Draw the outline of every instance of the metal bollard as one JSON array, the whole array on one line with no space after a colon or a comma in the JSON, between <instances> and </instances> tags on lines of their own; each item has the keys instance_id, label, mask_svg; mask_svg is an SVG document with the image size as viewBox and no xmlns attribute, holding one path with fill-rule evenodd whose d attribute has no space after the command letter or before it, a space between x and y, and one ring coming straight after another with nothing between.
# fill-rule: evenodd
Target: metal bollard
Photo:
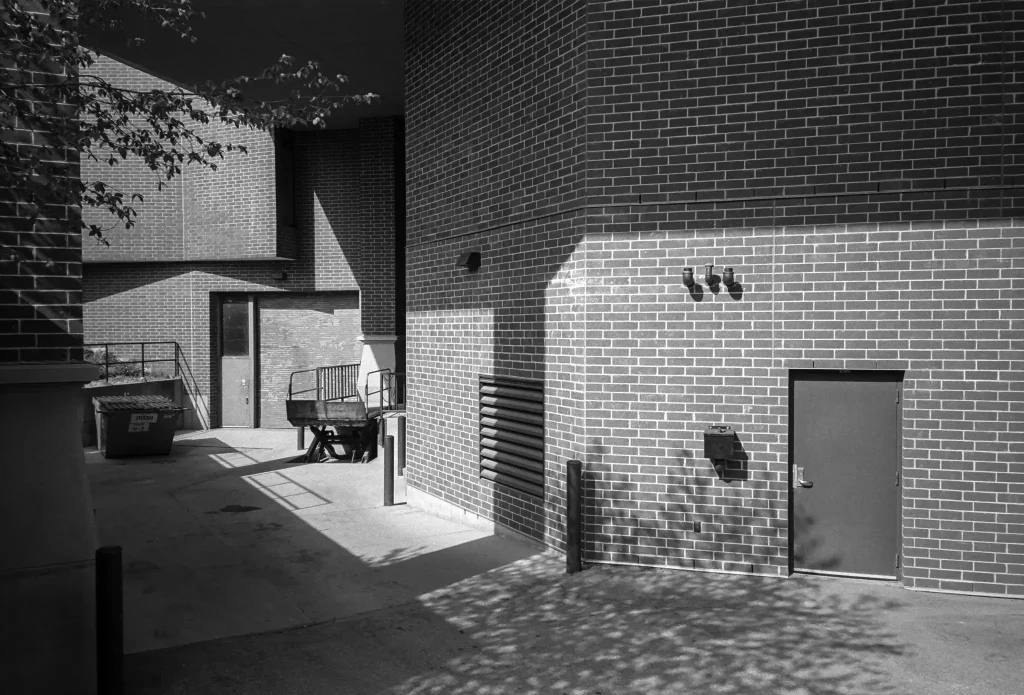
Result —
<instances>
[{"instance_id":1,"label":"metal bollard","mask_svg":"<svg viewBox=\"0 0 1024 695\"><path fill-rule=\"evenodd\" d=\"M395 474L394 453L394 436L388 435L385 439L384 472L384 506L394 506L394 478Z\"/></svg>"},{"instance_id":2,"label":"metal bollard","mask_svg":"<svg viewBox=\"0 0 1024 695\"><path fill-rule=\"evenodd\" d=\"M122 577L122 548L118 546L106 546L98 549L95 554L96 590L97 668L97 678L98 692L104 695L124 695L123 648L123 600Z\"/></svg>"},{"instance_id":3,"label":"metal bollard","mask_svg":"<svg viewBox=\"0 0 1024 695\"><path fill-rule=\"evenodd\" d=\"M297 429L297 449L301 450L305 450L305 427L300 425Z\"/></svg>"},{"instance_id":4,"label":"metal bollard","mask_svg":"<svg viewBox=\"0 0 1024 695\"><path fill-rule=\"evenodd\" d=\"M566 506L566 571L568 575L582 571L582 527L581 500L582 462L578 460L568 460L567 465Z\"/></svg>"},{"instance_id":5,"label":"metal bollard","mask_svg":"<svg viewBox=\"0 0 1024 695\"><path fill-rule=\"evenodd\" d=\"M406 416L398 416L397 429L397 451L398 463L397 474L403 477L406 464Z\"/></svg>"}]
</instances>

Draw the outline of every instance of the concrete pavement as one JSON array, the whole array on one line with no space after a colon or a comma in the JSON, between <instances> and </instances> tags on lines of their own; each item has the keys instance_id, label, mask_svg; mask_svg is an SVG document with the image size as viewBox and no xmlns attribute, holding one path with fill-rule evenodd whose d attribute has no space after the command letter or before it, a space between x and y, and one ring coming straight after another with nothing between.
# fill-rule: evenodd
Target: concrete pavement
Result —
<instances>
[{"instance_id":1,"label":"concrete pavement","mask_svg":"<svg viewBox=\"0 0 1024 695\"><path fill-rule=\"evenodd\" d=\"M366 464L342 462L307 464L291 462L297 455L294 430L225 430L179 433L169 457L106 459L93 449L85 456L101 544L123 547L126 653L130 653L238 635L303 626L409 602L418 595L534 554L538 550L400 505L383 508L383 468L381 459ZM404 502L404 478L397 478L396 502Z\"/></svg>"},{"instance_id":2,"label":"concrete pavement","mask_svg":"<svg viewBox=\"0 0 1024 695\"><path fill-rule=\"evenodd\" d=\"M1024 602L912 592L891 584L804 576L778 578L596 566L570 578L560 557L402 507L381 507L381 464L292 464L294 432L219 431L191 433L179 439L170 459L104 461L97 453L87 456L102 541L124 546L128 692L141 694L218 693L318 694L323 693L908 693L1024 695Z\"/></svg>"}]
</instances>

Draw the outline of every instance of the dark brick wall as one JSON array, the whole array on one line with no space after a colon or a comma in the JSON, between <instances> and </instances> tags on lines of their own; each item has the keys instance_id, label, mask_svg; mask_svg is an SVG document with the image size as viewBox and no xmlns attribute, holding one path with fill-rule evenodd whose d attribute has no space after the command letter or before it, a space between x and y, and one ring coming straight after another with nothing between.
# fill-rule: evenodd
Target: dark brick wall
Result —
<instances>
[{"instance_id":1,"label":"dark brick wall","mask_svg":"<svg viewBox=\"0 0 1024 695\"><path fill-rule=\"evenodd\" d=\"M582 123L579 116L584 106L581 75L584 43L583 2L507 2L497 11L488 3L455 3L436 0L406 4L407 113L416 115L407 121L408 238L411 245L522 216L531 217L539 210L551 212L576 206L582 193Z\"/></svg>"},{"instance_id":2,"label":"dark brick wall","mask_svg":"<svg viewBox=\"0 0 1024 695\"><path fill-rule=\"evenodd\" d=\"M24 157L39 156L37 173L54 181L57 192L38 191L33 200L25 190L0 189L0 363L82 361L82 250L77 208L69 205L66 193L60 191L60 181L77 175L78 161L74 153L53 149L50 118L61 119L61 105L52 103L52 95L30 89L14 90L7 87L0 115L0 138ZM26 82L49 83L60 78L51 65L36 64ZM14 104L19 104L26 119L15 118ZM6 71L0 67L0 79Z\"/></svg>"},{"instance_id":3,"label":"dark brick wall","mask_svg":"<svg viewBox=\"0 0 1024 695\"><path fill-rule=\"evenodd\" d=\"M827 1L810 3L706 0L697 2L594 2L588 14L588 130L589 194L595 202L656 202L829 193L860 194L888 189L999 186L1024 173L1019 110L1011 107L1024 89L1020 67L1023 12L1015 3L928 0L902 3ZM943 219L972 216L940 196L930 205L908 206L909 219L920 219L927 208ZM1000 196L994 190L988 196L997 208Z\"/></svg>"},{"instance_id":4,"label":"dark brick wall","mask_svg":"<svg viewBox=\"0 0 1024 695\"><path fill-rule=\"evenodd\" d=\"M367 335L394 335L396 331L395 298L396 284L395 264L383 261L394 259L396 236L395 200L397 195L404 195L404 191L396 194L395 149L401 123L393 119L365 119L360 123L359 134L360 187L360 208L364 216L361 237L363 241L360 251L364 259L381 259L377 262L366 264L366 271L360 282L364 298L362 304L362 332Z\"/></svg>"},{"instance_id":5,"label":"dark brick wall","mask_svg":"<svg viewBox=\"0 0 1024 695\"><path fill-rule=\"evenodd\" d=\"M409 207L409 484L559 547L565 459L583 458L586 478L586 559L772 574L789 572L789 376L792 369L883 369L903 371L903 582L910 587L1024 596L1024 446L1018 433L1024 416L1019 301L1024 294L1024 207L1020 117L1010 106L1021 92L1021 11L996 3L862 3L646 2L523 3L514 10L423 1L407 4ZM543 505L478 480L476 377L482 372L543 379L547 388L547 495ZM568 59L584 61L559 90L587 108L551 115L559 99L503 101L500 94ZM701 430L720 421L736 426L746 459L721 480L703 457ZM530 187L555 171L574 186L568 210ZM740 286L712 291L700 281L704 263L735 267ZM570 42L558 57L529 52L539 16L551 43ZM474 277L450 266L460 250L481 249L484 264ZM681 268L694 265L699 284L691 293L681 282ZM497 70L515 59L523 70ZM496 133L480 122L504 124Z\"/></svg>"}]
</instances>

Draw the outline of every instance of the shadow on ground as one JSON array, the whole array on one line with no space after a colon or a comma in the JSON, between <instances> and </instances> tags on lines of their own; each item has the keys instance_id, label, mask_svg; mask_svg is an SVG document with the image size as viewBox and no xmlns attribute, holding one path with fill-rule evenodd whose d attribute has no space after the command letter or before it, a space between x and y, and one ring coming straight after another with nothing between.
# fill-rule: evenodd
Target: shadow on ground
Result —
<instances>
[{"instance_id":1,"label":"shadow on ground","mask_svg":"<svg viewBox=\"0 0 1024 695\"><path fill-rule=\"evenodd\" d=\"M881 613L899 609L898 601L867 595L845 597L824 592L812 585L778 579L597 567L571 577L562 574L561 561L544 554L437 591L412 604L328 625L136 655L128 661L133 693L225 692L234 693L801 693L903 692L892 685L886 663L903 655L906 647L884 624Z\"/></svg>"},{"instance_id":2,"label":"shadow on ground","mask_svg":"<svg viewBox=\"0 0 1024 695\"><path fill-rule=\"evenodd\" d=\"M179 435L170 456L107 460L94 451L86 457L101 544L123 547L125 650L131 653L262 632L307 626L408 603L420 595L538 553L533 549L401 505L383 508L383 462L295 464L294 432L247 434L243 431ZM395 497L403 498L401 481Z\"/></svg>"},{"instance_id":3,"label":"shadow on ground","mask_svg":"<svg viewBox=\"0 0 1024 695\"><path fill-rule=\"evenodd\" d=\"M477 654L452 661L443 672L405 682L402 692L474 693L483 684L498 686L497 692L707 693L798 692L816 693L891 692L879 662L902 655L904 647L879 619L880 613L899 608L898 601L864 595L851 600L821 592L814 587L777 579L597 566L580 575L540 583L531 577L538 567L527 560L519 572L501 572L504 581L486 588L473 579L424 600L425 606L451 620L473 640Z\"/></svg>"},{"instance_id":4,"label":"shadow on ground","mask_svg":"<svg viewBox=\"0 0 1024 695\"><path fill-rule=\"evenodd\" d=\"M98 496L101 534L121 534L125 547L126 618L140 647L126 657L127 692L140 695L438 693L457 695L511 693L672 693L837 695L841 693L1024 693L1019 655L1024 651L1024 602L913 593L891 584L809 577L780 578L597 566L571 577L564 574L564 559L432 517L410 508L380 506L380 467L355 464L294 464L276 454L208 440L184 447L166 463L97 464L89 473Z\"/></svg>"}]
</instances>

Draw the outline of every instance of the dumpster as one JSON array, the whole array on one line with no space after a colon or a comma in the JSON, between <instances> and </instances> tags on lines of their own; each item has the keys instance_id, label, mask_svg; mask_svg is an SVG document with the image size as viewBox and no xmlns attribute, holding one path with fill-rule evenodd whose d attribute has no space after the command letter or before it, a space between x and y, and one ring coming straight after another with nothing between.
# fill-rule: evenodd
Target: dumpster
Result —
<instances>
[{"instance_id":1,"label":"dumpster","mask_svg":"<svg viewBox=\"0 0 1024 695\"><path fill-rule=\"evenodd\" d=\"M140 396L104 396L93 399L97 431L97 445L106 459L128 456L165 455L170 452L179 414L185 409L167 397L161 396L144 395Z\"/></svg>"}]
</instances>

